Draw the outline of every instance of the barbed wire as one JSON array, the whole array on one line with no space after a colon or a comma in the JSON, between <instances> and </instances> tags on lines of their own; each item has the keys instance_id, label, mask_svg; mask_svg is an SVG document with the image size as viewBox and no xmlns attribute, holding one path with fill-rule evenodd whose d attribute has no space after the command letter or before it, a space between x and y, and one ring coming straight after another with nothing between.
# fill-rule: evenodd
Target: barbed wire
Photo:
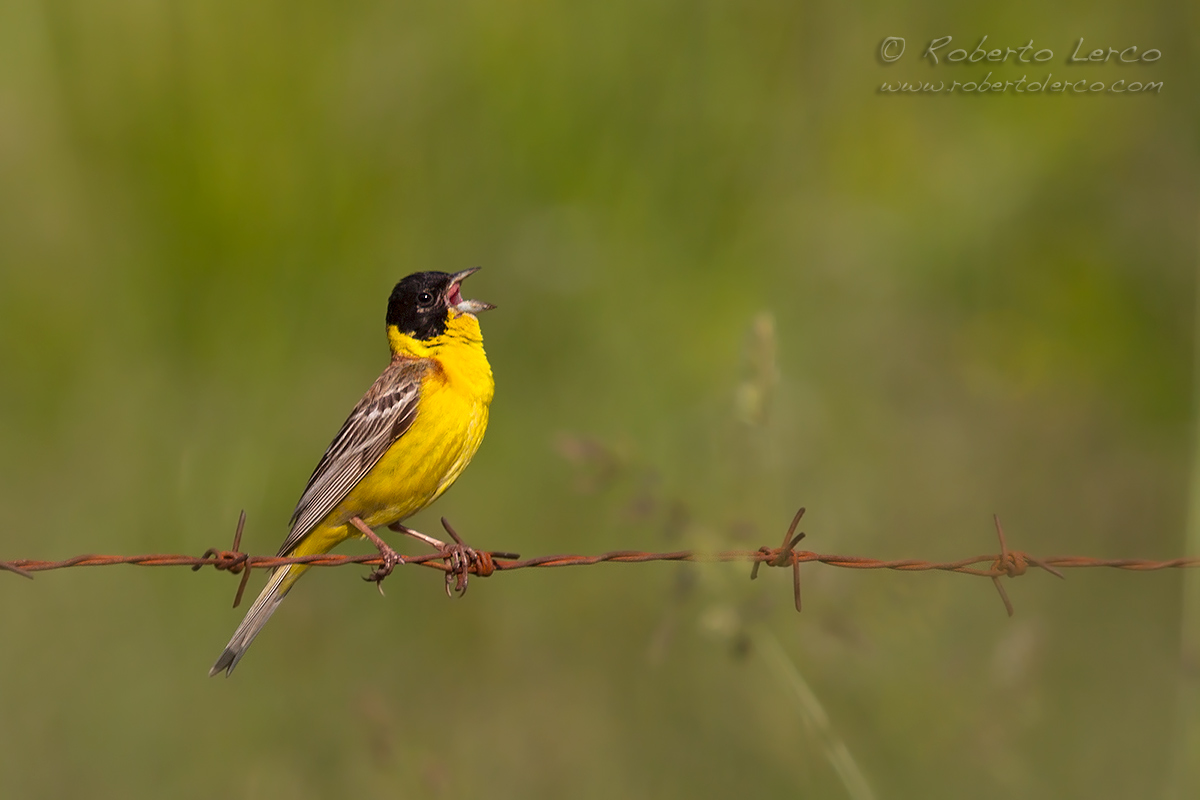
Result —
<instances>
[{"instance_id":1,"label":"barbed wire","mask_svg":"<svg viewBox=\"0 0 1200 800\"><path fill-rule=\"evenodd\" d=\"M587 566L607 563L690 562L751 562L751 580L756 578L761 566L792 568L795 609L801 611L800 565L818 563L838 568L911 572L941 571L992 579L1009 616L1015 612L1002 580L1024 575L1032 565L1062 579L1062 569L1109 568L1136 571L1200 567L1200 557L1182 557L1165 560L1135 559L1106 559L1083 556L1035 557L1023 551L1009 549L998 515L993 517L1001 552L942 562L913 559L884 560L866 557L827 554L795 549L806 533L795 531L806 510L800 507L778 548L763 546L755 550L735 549L713 552L690 550L655 552L620 550L594 555L548 555L524 559L511 552L476 550L466 545L443 516L441 523L455 541L435 552L404 557L399 565L418 565L444 571L447 594L465 594L469 576L488 577L497 573L529 568ZM239 606L251 571L297 564L318 567L332 567L356 564L384 567L385 561L381 554L348 555L324 554L301 556L252 556L239 550L246 516L242 511L231 550L211 548L200 556L173 554L117 555L84 554L56 561L27 559L0 561L0 569L32 579L33 573L75 567L126 565L154 567L187 566L196 571L208 566L242 576L232 605ZM365 577L379 582L391 569Z\"/></svg>"}]
</instances>

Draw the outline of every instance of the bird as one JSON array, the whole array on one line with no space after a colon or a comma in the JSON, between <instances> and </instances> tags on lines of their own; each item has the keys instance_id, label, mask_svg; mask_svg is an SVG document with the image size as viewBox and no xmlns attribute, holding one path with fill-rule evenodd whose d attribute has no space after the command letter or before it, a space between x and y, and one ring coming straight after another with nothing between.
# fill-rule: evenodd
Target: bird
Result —
<instances>
[{"instance_id":1,"label":"bird","mask_svg":"<svg viewBox=\"0 0 1200 800\"><path fill-rule=\"evenodd\" d=\"M453 273L427 271L411 274L396 283L387 304L386 331L392 360L359 401L318 462L293 512L287 537L278 551L279 556L300 556L326 553L351 537L367 537L379 548L383 564L369 579L380 580L404 559L371 530L384 525L442 547L442 543L404 527L400 522L434 502L458 478L475 455L485 435L495 380L484 349L478 314L496 306L461 296L461 282L480 268L476 267ZM277 567L208 674L230 673L308 565L295 564Z\"/></svg>"}]
</instances>

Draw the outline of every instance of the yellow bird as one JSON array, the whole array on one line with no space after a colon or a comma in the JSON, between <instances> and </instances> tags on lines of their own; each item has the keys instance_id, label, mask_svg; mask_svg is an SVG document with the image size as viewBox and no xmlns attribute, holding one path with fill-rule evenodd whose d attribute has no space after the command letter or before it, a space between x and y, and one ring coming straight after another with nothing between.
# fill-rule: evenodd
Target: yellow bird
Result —
<instances>
[{"instance_id":1,"label":"yellow bird","mask_svg":"<svg viewBox=\"0 0 1200 800\"><path fill-rule=\"evenodd\" d=\"M495 307L490 304L461 298L461 282L479 268L454 273L424 272L408 275L395 286L388 303L386 327L392 357L389 365L359 401L317 465L293 513L290 532L279 551L279 556L300 556L325 553L350 537L369 537L379 548L385 560L378 579L402 559L370 529L387 525L439 544L398 524L434 501L456 480L477 452L485 432L494 383L476 314ZM304 564L277 568L208 674L230 673L298 578L309 568Z\"/></svg>"}]
</instances>

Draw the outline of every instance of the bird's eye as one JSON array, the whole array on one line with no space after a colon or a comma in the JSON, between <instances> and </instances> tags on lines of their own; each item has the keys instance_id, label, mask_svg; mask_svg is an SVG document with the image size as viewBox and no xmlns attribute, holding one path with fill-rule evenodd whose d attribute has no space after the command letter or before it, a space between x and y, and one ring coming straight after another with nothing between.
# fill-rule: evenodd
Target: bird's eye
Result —
<instances>
[{"instance_id":1,"label":"bird's eye","mask_svg":"<svg viewBox=\"0 0 1200 800\"><path fill-rule=\"evenodd\" d=\"M418 296L417 300L419 305L423 306L427 306L433 303L433 296L428 292L421 292Z\"/></svg>"}]
</instances>

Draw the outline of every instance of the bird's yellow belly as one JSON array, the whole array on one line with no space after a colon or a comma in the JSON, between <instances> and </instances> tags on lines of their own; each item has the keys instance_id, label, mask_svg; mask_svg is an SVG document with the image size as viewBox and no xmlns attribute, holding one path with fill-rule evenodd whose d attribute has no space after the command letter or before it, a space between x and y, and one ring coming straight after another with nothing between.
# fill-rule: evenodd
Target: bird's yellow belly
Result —
<instances>
[{"instance_id":1,"label":"bird's yellow belly","mask_svg":"<svg viewBox=\"0 0 1200 800\"><path fill-rule=\"evenodd\" d=\"M428 379L418 413L410 429L393 445L376 466L327 517L327 523L340 524L357 514L368 526L377 527L401 520L421 510L438 498L460 475L477 451L482 441L488 421L488 406L480 400L436 379Z\"/></svg>"},{"instance_id":2,"label":"bird's yellow belly","mask_svg":"<svg viewBox=\"0 0 1200 800\"><path fill-rule=\"evenodd\" d=\"M490 371L483 360L483 369L477 376L459 371L432 371L425 379L418 411L412 425L387 452L375 466L291 553L296 556L327 552L344 540L362 535L348 521L356 515L368 526L374 528L402 520L426 507L440 496L464 470L480 446L486 430L493 387Z\"/></svg>"}]
</instances>

